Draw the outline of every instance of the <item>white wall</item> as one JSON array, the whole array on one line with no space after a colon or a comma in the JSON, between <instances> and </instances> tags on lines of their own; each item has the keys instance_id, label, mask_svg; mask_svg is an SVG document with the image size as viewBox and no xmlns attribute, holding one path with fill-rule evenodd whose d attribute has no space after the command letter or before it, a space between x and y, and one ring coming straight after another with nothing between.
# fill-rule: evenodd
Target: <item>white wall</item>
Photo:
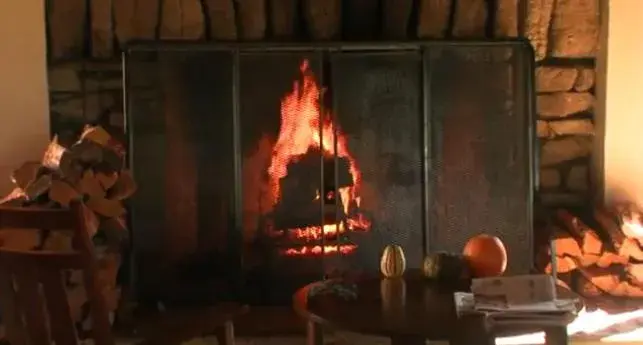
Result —
<instances>
[{"instance_id":1,"label":"white wall","mask_svg":"<svg viewBox=\"0 0 643 345\"><path fill-rule=\"evenodd\" d=\"M623 198L643 204L643 21L640 16L643 11L643 0L604 0L609 20L603 20L604 39L601 45L602 54L598 62L599 76L603 73L602 80L598 80L599 112L597 119L604 135L603 152L603 163L605 198L607 202Z\"/></svg>"},{"instance_id":2,"label":"white wall","mask_svg":"<svg viewBox=\"0 0 643 345\"><path fill-rule=\"evenodd\" d=\"M46 70L46 43L44 5L44 0L0 0L0 196L4 196L11 188L9 176L12 171L26 160L39 160L49 139L49 111Z\"/></svg>"}]
</instances>

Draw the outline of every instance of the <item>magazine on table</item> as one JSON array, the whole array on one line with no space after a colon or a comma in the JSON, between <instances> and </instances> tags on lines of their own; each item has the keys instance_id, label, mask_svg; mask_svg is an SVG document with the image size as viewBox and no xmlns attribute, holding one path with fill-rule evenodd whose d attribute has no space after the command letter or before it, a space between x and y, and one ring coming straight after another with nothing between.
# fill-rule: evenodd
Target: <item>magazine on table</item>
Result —
<instances>
[{"instance_id":1,"label":"magazine on table","mask_svg":"<svg viewBox=\"0 0 643 345\"><path fill-rule=\"evenodd\" d=\"M575 316L578 301L574 299L560 299L556 297L554 283L550 276L542 275L526 275L520 276L474 279L471 288L472 292L458 292L454 293L455 304L458 315L469 314L484 314L489 324L504 325L565 325L572 321Z\"/></svg>"}]
</instances>

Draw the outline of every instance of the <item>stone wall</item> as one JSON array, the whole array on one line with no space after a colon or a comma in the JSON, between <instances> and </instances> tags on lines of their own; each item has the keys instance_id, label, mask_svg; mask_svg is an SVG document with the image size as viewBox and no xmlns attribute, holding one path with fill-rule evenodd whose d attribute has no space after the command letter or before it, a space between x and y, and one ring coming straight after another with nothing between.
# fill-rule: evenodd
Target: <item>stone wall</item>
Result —
<instances>
[{"instance_id":1,"label":"stone wall","mask_svg":"<svg viewBox=\"0 0 643 345\"><path fill-rule=\"evenodd\" d=\"M488 38L526 36L532 43L538 65L536 72L538 121L537 129L541 144L541 199L548 204L574 205L589 202L592 191L589 176L589 165L594 131L593 120L595 65L599 26L598 0L282 0L67 0L49 2L47 18L49 43L49 76L51 103L52 131L66 136L79 130L84 122L97 122L122 127L122 91L119 52L125 43L134 39L170 39L227 41L290 40L398 40L424 38Z\"/></svg>"}]
</instances>

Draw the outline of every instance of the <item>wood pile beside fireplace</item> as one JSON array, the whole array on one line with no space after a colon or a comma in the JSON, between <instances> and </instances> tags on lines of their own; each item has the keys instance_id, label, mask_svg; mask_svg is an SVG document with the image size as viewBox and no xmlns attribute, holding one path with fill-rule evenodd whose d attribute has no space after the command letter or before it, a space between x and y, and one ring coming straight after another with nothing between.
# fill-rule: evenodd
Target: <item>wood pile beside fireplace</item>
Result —
<instances>
[{"instance_id":1,"label":"wood pile beside fireplace","mask_svg":"<svg viewBox=\"0 0 643 345\"><path fill-rule=\"evenodd\" d=\"M556 271L558 278L572 289L587 297L611 296L641 298L643 294L643 214L634 204L622 204L611 207L597 207L591 210L572 212L562 209L554 211L551 216L548 230L552 236L551 249L542 247L539 259L541 265L548 274Z\"/></svg>"}]
</instances>

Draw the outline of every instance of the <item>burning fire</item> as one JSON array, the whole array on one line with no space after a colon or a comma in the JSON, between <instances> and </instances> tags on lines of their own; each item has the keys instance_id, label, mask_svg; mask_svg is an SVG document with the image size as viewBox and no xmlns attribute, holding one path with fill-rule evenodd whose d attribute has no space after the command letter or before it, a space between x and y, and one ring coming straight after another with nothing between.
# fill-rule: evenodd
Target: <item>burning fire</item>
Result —
<instances>
[{"instance_id":1,"label":"burning fire","mask_svg":"<svg viewBox=\"0 0 643 345\"><path fill-rule=\"evenodd\" d=\"M280 112L281 116L281 126L271 158L271 163L268 169L270 197L273 206L278 203L282 195L280 181L288 175L288 164L296 161L311 151L319 151L325 157L336 157L348 160L348 168L352 182L350 186L337 188L336 192L341 202L346 220L335 224L323 224L287 230L294 239L309 241L329 239L337 239L338 235L347 231L367 230L371 224L362 214L351 214L351 211L359 208L361 202L359 192L362 181L361 174L354 157L350 154L345 136L333 121L331 112L320 109L320 99L321 91L309 66L308 60L304 60L300 67L303 79L294 83L293 90L282 99ZM356 245L313 245L296 249L292 248L285 251L286 255L311 255L331 253L349 253L355 249ZM335 199L335 191L322 193L318 190L312 201L324 202ZM319 200L323 193L325 200Z\"/></svg>"}]
</instances>

